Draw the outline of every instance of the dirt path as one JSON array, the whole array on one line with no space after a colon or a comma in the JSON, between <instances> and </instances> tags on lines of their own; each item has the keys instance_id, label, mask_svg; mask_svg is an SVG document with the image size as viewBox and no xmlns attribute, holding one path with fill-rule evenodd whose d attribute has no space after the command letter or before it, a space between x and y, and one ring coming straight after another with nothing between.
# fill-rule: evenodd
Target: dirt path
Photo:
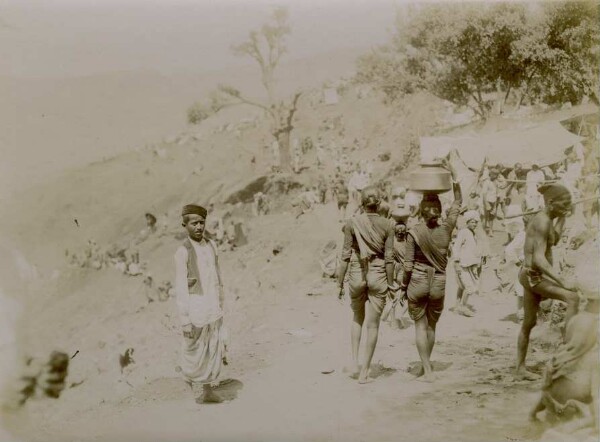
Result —
<instances>
[{"instance_id":1,"label":"dirt path","mask_svg":"<svg viewBox=\"0 0 600 442\"><path fill-rule=\"evenodd\" d=\"M375 382L360 386L343 372L349 358L349 307L339 305L333 296L295 296L284 310L280 305L265 309L265 323L253 331L254 337L269 336L268 340L257 340L253 348L242 349L265 361L259 368L245 372L235 369L237 361L233 360L231 374L235 381L222 387L222 394L234 400L221 405L201 406L194 404L190 393L176 376L157 378L131 390L124 400L106 402L91 410L71 414L60 422L49 417L43 426L43 433L31 434L28 440L37 441L228 441L232 440L339 441L393 440L402 441L526 441L539 437L540 431L527 423L527 411L537 397L538 384L513 382L510 370L514 360L518 325L505 319L512 313L514 300L495 293L472 300L478 312L474 318L465 318L445 311L438 328L438 343L433 353L439 379L434 385L417 382L411 373L418 358L414 344L414 329L393 330L386 324L382 326L373 373ZM538 367L547 358L548 328L542 326L535 329L529 363ZM333 283L324 283L324 291L334 293Z\"/></svg>"}]
</instances>

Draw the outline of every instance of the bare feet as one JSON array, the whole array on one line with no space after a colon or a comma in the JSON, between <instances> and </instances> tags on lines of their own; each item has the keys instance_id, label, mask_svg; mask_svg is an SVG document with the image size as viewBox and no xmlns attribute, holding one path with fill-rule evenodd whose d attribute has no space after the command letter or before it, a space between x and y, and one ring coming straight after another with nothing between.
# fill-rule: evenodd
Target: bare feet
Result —
<instances>
[{"instance_id":1,"label":"bare feet","mask_svg":"<svg viewBox=\"0 0 600 442\"><path fill-rule=\"evenodd\" d=\"M521 367L515 371L514 377L515 379L524 380L534 381L538 380L542 377L541 376L537 374L527 370L525 367Z\"/></svg>"},{"instance_id":2,"label":"bare feet","mask_svg":"<svg viewBox=\"0 0 600 442\"><path fill-rule=\"evenodd\" d=\"M222 403L223 399L211 388L204 387L202 395L195 399L197 404L211 404Z\"/></svg>"},{"instance_id":3,"label":"bare feet","mask_svg":"<svg viewBox=\"0 0 600 442\"><path fill-rule=\"evenodd\" d=\"M456 309L456 313L457 313L460 315L467 317L473 317L474 315L474 313L469 309L465 306L463 306L461 305L460 307Z\"/></svg>"},{"instance_id":4,"label":"bare feet","mask_svg":"<svg viewBox=\"0 0 600 442\"><path fill-rule=\"evenodd\" d=\"M373 380L368 378L368 370L366 370L362 369L358 377L358 383L361 384L365 384L370 382Z\"/></svg>"},{"instance_id":5,"label":"bare feet","mask_svg":"<svg viewBox=\"0 0 600 442\"><path fill-rule=\"evenodd\" d=\"M436 379L436 377L434 373L433 372L429 372L424 374L423 375L416 378L417 381L422 382L429 383L433 383Z\"/></svg>"}]
</instances>

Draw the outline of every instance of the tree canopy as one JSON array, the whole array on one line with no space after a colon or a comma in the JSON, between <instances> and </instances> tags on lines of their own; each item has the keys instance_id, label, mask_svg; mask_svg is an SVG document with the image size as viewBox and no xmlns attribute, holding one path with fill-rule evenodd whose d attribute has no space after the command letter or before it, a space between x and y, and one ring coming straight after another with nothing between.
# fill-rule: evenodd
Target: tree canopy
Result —
<instances>
[{"instance_id":1,"label":"tree canopy","mask_svg":"<svg viewBox=\"0 0 600 442\"><path fill-rule=\"evenodd\" d=\"M518 98L516 103L540 101L551 103L570 101L577 102L587 95L597 99L599 53L598 4L590 2L551 2L543 4L497 3L436 4L398 13L395 33L391 42L358 59L357 81L374 85L392 102L419 90L424 90L460 106L470 106L481 118L487 118L497 102L500 109L512 91Z\"/></svg>"}]
</instances>

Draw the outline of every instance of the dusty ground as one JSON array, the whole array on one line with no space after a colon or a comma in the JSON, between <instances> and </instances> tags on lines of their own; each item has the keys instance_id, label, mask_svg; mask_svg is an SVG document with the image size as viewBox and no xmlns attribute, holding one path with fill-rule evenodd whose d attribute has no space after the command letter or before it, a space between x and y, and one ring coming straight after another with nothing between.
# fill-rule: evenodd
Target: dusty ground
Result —
<instances>
[{"instance_id":1,"label":"dusty ground","mask_svg":"<svg viewBox=\"0 0 600 442\"><path fill-rule=\"evenodd\" d=\"M487 271L483 296L471 300L478 312L473 319L457 316L447 310L455 296L449 289L446 309L439 325L434 360L440 378L432 386L413 380L417 356L413 329L395 330L383 324L375 357L374 383L360 386L343 371L350 361L350 306L337 303L335 284L321 277L318 250L330 239L341 240L341 232L332 203L296 220L286 211L293 196L277 196L277 213L248 221L250 244L221 256L228 296L226 321L231 335L230 363L225 376L233 380L220 389L230 402L214 406L198 406L176 372L180 335L174 300L148 303L141 278L124 276L112 268L97 270L66 267L65 249L80 252L90 238L103 247L132 239L143 226L143 214L150 210L169 226L167 235L151 237L136 248L157 283L173 279L173 254L181 240L175 238L181 205L194 201L205 203L212 197L218 202L243 183L266 172L270 163L267 130L261 126L241 132L220 132L184 144L160 143L153 149L131 152L68 172L40 187L33 187L5 207L0 220L2 250L19 251L33 266L25 265L34 275L28 284L16 283L3 288L26 305L20 333L27 353L42 356L59 347L73 356L66 390L60 399L33 401L8 423L23 441L300 441L535 441L544 429L527 423L527 413L537 399L540 383L514 382L511 373L515 358L518 324L512 322L515 300L495 291L491 271ZM393 157L389 162L375 162L376 179L403 161L407 130L417 121L435 121L436 108L420 104L405 115L390 112L376 97L361 98L349 93L337 106L304 109L295 136L322 134L328 142L351 146L356 138L362 148L350 153L353 161L376 157L389 149ZM533 332L528 362L538 372L559 338L556 332L541 323ZM344 130L319 132L323 119L344 115ZM299 176L306 184L333 171L311 168ZM135 363L120 372L119 355L133 347ZM499 233L494 239L494 249L499 255L504 237ZM0 265L2 279L17 270ZM314 151L305 160L308 167L314 164Z\"/></svg>"},{"instance_id":2,"label":"dusty ground","mask_svg":"<svg viewBox=\"0 0 600 442\"><path fill-rule=\"evenodd\" d=\"M174 301L146 304L143 295L133 289L138 280L115 274L110 269L83 275L81 285L68 287L73 295L44 303L29 313L38 320L30 327L31 342L62 342L69 352L81 351L72 361L70 387L59 400L34 402L13 426L27 441L228 441L232 440L265 441L292 440L329 441L397 440L406 441L479 441L536 440L542 430L527 422L527 412L537 398L538 382L514 382L510 373L515 359L518 325L511 321L515 299L491 290L494 279L488 271L485 283L486 294L472 300L478 314L470 319L448 312L454 296L449 293L446 308L438 329L438 341L433 356L440 380L431 385L415 381L416 352L413 327L396 331L384 323L374 360L373 383L359 386L343 369L349 362L349 306L338 303L334 283L321 278L315 253L326 238L341 238L339 224L330 221L335 211L331 204L295 221L288 215L271 215L251 224L252 244L222 256L229 289L229 326L232 332L232 352L226 377L235 380L221 387L228 404L198 406L176 372L179 333L174 313ZM539 370L558 336L543 324L534 330L528 362ZM128 347L135 347L134 364L120 375L117 355ZM121 282L121 294L100 289L115 286L115 279ZM283 244L283 253L273 257L271 244ZM160 266L170 266L170 256ZM34 337L45 332L43 341Z\"/></svg>"}]
</instances>

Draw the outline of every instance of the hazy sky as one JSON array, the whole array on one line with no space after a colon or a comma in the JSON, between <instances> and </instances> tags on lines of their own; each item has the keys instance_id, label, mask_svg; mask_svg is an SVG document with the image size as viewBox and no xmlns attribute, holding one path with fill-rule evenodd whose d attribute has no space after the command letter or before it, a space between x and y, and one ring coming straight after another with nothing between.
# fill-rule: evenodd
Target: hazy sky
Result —
<instances>
[{"instance_id":1,"label":"hazy sky","mask_svg":"<svg viewBox=\"0 0 600 442\"><path fill-rule=\"evenodd\" d=\"M293 33L289 40L290 58L299 58L309 55L349 47L368 47L385 42L393 26L396 1L390 0L153 0L0 0L0 46L3 56L2 73L17 76L72 76L119 70L153 69L164 73L195 72L211 71L247 62L233 57L229 50L231 44L244 40L250 30L259 26L265 19L274 5L288 5Z\"/></svg>"}]
</instances>

